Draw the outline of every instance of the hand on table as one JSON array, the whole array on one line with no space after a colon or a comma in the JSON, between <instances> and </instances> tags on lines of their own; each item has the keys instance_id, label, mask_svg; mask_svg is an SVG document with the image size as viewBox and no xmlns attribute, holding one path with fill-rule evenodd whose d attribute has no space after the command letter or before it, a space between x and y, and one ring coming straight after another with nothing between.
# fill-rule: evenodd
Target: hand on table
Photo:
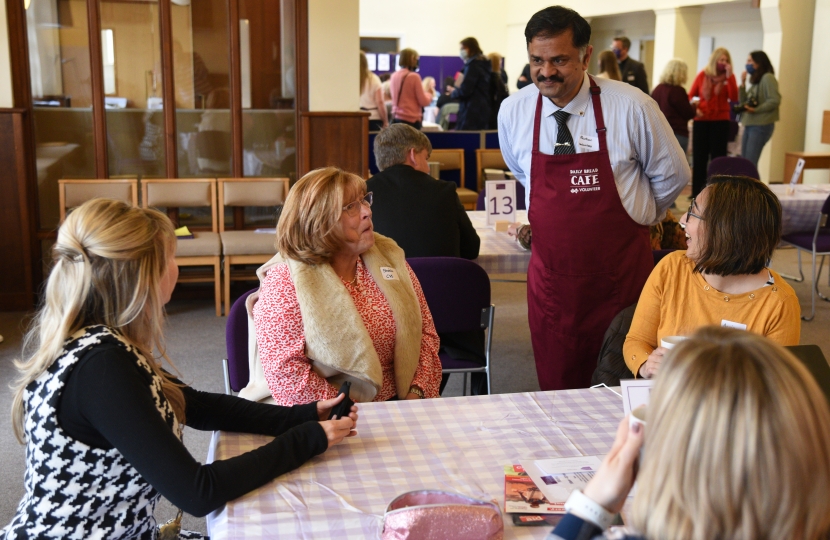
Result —
<instances>
[{"instance_id":1,"label":"hand on table","mask_svg":"<svg viewBox=\"0 0 830 540\"><path fill-rule=\"evenodd\" d=\"M355 436L358 432L353 430L356 422L351 419L352 414L348 415L350 416L334 420L321 421L320 424L324 429L328 442L328 449L340 442L345 438Z\"/></svg>"},{"instance_id":2,"label":"hand on table","mask_svg":"<svg viewBox=\"0 0 830 540\"><path fill-rule=\"evenodd\" d=\"M629 428L629 419L627 415L619 425L615 440L610 451L597 472L588 483L583 491L586 496L603 507L610 512L617 513L622 509L625 499L630 491L636 478L639 454L644 438L643 424L635 423Z\"/></svg>"},{"instance_id":3,"label":"hand on table","mask_svg":"<svg viewBox=\"0 0 830 540\"><path fill-rule=\"evenodd\" d=\"M420 396L414 393L411 392L407 394L407 396L403 399L410 400L416 400L421 399Z\"/></svg>"},{"instance_id":4,"label":"hand on table","mask_svg":"<svg viewBox=\"0 0 830 540\"><path fill-rule=\"evenodd\" d=\"M319 401L317 403L317 409L320 422L328 420L329 417L334 406L340 403L344 398L344 394L340 393L337 397L331 399ZM358 419L358 409L356 405L353 405L350 410L348 417L352 419L355 425Z\"/></svg>"},{"instance_id":5,"label":"hand on table","mask_svg":"<svg viewBox=\"0 0 830 540\"><path fill-rule=\"evenodd\" d=\"M523 224L524 223L516 222L509 225L507 231L509 236L514 237L516 237L518 233L518 230Z\"/></svg>"},{"instance_id":6,"label":"hand on table","mask_svg":"<svg viewBox=\"0 0 830 540\"><path fill-rule=\"evenodd\" d=\"M643 378L650 379L657 373L664 356L669 350L661 346L656 348L648 357L645 363L642 364L638 371L638 375Z\"/></svg>"}]
</instances>

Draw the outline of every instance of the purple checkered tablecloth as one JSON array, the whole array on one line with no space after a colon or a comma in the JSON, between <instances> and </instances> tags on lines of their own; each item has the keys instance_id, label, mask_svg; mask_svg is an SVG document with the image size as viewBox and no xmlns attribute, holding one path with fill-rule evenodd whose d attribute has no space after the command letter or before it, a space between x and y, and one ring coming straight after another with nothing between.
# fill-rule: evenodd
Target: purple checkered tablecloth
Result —
<instances>
[{"instance_id":1,"label":"purple checkered tablecloth","mask_svg":"<svg viewBox=\"0 0 830 540\"><path fill-rule=\"evenodd\" d=\"M361 404L358 436L348 439L297 469L232 502L208 516L208 531L213 540L282 538L301 539L379 539L384 512L390 500L403 493L420 489L443 489L486 500L495 499L503 509L504 466L530 460L585 455L603 455L610 449L618 423L623 415L621 398L607 388ZM227 459L266 444L270 437L246 434L214 432L207 461ZM505 538L528 539L545 537L551 527L514 527L509 516L505 516Z\"/></svg>"},{"instance_id":2,"label":"purple checkered tablecloth","mask_svg":"<svg viewBox=\"0 0 830 540\"><path fill-rule=\"evenodd\" d=\"M486 211L467 211L468 215L481 240L479 257L473 261L483 267L488 274L517 273L527 273L530 257L530 251L525 251L517 244L516 240L505 232L496 232L493 228L486 225ZM516 220L527 224L527 211L517 211Z\"/></svg>"},{"instance_id":3,"label":"purple checkered tablecloth","mask_svg":"<svg viewBox=\"0 0 830 540\"><path fill-rule=\"evenodd\" d=\"M821 208L824 202L830 194L830 184L799 184L794 186L794 192L787 196L787 188L792 187L788 184L777 184L769 186L779 199L782 207L782 234L788 234L801 231L814 231Z\"/></svg>"}]
</instances>

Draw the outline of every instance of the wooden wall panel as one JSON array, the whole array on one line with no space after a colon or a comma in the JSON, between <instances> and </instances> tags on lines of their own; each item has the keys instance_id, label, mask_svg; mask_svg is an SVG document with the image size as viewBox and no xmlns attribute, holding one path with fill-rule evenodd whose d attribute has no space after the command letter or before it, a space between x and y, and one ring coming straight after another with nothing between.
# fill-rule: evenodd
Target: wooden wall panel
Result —
<instances>
[{"instance_id":1,"label":"wooden wall panel","mask_svg":"<svg viewBox=\"0 0 830 540\"><path fill-rule=\"evenodd\" d=\"M336 166L365 177L368 170L368 112L302 112L301 117L301 159L298 163L299 177L314 169L328 166Z\"/></svg>"},{"instance_id":2,"label":"wooden wall panel","mask_svg":"<svg viewBox=\"0 0 830 540\"><path fill-rule=\"evenodd\" d=\"M34 247L33 234L33 222L29 203L34 200L27 185L27 121L25 109L0 109L0 161L4 172L0 177L0 228L3 232L0 236L0 295L0 311L19 311L31 309L34 303L32 256Z\"/></svg>"}]
</instances>

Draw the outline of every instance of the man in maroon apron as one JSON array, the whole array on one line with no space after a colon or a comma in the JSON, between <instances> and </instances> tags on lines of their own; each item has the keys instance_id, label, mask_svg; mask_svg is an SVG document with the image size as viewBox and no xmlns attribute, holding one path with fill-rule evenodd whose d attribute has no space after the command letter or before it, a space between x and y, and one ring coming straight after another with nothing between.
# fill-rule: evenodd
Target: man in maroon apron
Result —
<instances>
[{"instance_id":1,"label":"man in maroon apron","mask_svg":"<svg viewBox=\"0 0 830 540\"><path fill-rule=\"evenodd\" d=\"M528 273L528 314L537 372L541 390L587 387L595 368L603 336L615 314L636 302L653 265L647 224L636 222L623 203L610 157L600 87L585 73L591 54L589 25L576 11L554 6L534 15L526 30L532 78L537 88L528 171L518 155L520 142L510 116L528 111L533 89L525 89L516 96L513 109L510 104L500 112L499 133L504 157L519 178L523 172L529 187L529 220L532 231L532 253ZM654 204L648 177L640 193L649 197L653 215L665 209L688 181L688 174L669 176L655 174L657 191L663 190L660 204ZM581 92L590 91L590 98L583 94L587 112L591 106L595 122L589 134L580 134L576 144L567 124L570 113L564 110ZM544 101L549 99L558 110L552 113L557 131L552 155L539 150ZM680 147L663 146L664 154L635 151L639 159L655 158L662 166L680 168ZM643 163L634 176L642 181L643 173L652 174L654 164ZM655 122L657 132L665 127L668 138L672 134L664 118ZM624 121L638 122L638 116L631 113ZM649 215L646 221L654 221L657 216ZM643 96L631 99L651 99Z\"/></svg>"}]
</instances>

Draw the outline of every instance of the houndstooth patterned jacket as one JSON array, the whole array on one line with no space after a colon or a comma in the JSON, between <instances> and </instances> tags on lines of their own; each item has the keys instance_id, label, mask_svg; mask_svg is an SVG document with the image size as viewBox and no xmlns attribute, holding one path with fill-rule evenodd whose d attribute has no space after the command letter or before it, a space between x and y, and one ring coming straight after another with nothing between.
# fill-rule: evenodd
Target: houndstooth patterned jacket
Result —
<instances>
[{"instance_id":1,"label":"houndstooth patterned jacket","mask_svg":"<svg viewBox=\"0 0 830 540\"><path fill-rule=\"evenodd\" d=\"M37 538L96 539L156 539L158 532L153 512L160 495L116 449L105 450L91 447L69 436L58 424L57 407L63 389L74 366L87 351L99 344L115 343L134 355L137 365L148 372L153 380L150 389L159 413L180 439L180 427L171 407L162 392L161 379L153 373L146 359L114 330L104 326L93 326L82 329L66 341L62 355L40 376L26 387L24 395L26 450L25 494L11 523L0 532L0 539ZM181 538L202 538L199 534L182 531Z\"/></svg>"}]
</instances>

